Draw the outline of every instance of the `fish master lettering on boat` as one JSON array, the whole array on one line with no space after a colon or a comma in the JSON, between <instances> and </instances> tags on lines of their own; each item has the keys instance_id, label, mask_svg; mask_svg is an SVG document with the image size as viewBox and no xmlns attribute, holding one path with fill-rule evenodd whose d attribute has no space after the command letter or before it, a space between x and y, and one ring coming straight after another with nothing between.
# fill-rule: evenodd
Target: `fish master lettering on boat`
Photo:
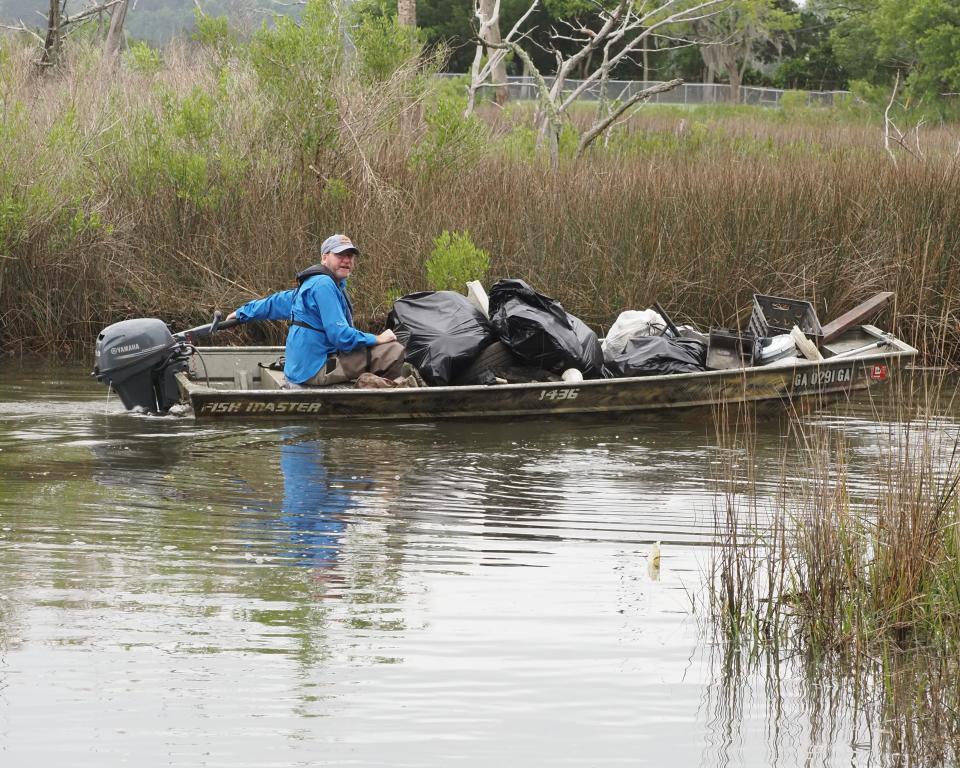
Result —
<instances>
[{"instance_id":1,"label":"fish master lettering on boat","mask_svg":"<svg viewBox=\"0 0 960 768\"><path fill-rule=\"evenodd\" d=\"M296 402L287 403L281 402L236 402L222 401L209 403L204 406L204 412L210 414L291 414L314 414L319 413L322 407L322 403Z\"/></svg>"}]
</instances>

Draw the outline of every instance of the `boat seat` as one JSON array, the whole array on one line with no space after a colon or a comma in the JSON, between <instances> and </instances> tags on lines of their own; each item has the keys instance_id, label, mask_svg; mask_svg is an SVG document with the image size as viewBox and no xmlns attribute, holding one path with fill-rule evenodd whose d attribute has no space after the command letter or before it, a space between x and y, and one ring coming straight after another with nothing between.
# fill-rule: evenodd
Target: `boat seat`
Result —
<instances>
[{"instance_id":1,"label":"boat seat","mask_svg":"<svg viewBox=\"0 0 960 768\"><path fill-rule=\"evenodd\" d=\"M262 386L263 389L283 389L286 382L285 376L282 371L273 370L268 368L261 368L260 371Z\"/></svg>"}]
</instances>

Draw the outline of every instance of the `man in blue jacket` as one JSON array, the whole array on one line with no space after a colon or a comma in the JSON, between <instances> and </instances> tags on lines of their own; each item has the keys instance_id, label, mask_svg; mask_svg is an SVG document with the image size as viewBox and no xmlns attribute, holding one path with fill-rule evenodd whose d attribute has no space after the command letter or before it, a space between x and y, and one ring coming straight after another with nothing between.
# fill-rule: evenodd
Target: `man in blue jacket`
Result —
<instances>
[{"instance_id":1,"label":"man in blue jacket","mask_svg":"<svg viewBox=\"0 0 960 768\"><path fill-rule=\"evenodd\" d=\"M289 329L286 341L284 374L289 384L295 386L322 386L355 380L365 371L393 381L402 375L405 351L390 328L376 335L363 332L353 327L353 308L346 292L346 281L353 269L354 261L360 252L347 236L338 234L327 238L321 246L321 261L297 275L298 287L244 304L227 317L242 323L257 320L288 320Z\"/></svg>"}]
</instances>

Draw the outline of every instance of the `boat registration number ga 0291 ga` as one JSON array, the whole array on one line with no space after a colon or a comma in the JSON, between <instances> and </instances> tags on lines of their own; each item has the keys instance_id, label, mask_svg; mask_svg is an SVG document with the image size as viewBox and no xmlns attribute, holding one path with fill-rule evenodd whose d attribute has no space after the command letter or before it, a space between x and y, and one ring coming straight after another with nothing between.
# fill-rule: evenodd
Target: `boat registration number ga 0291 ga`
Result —
<instances>
[{"instance_id":1,"label":"boat registration number ga 0291 ga","mask_svg":"<svg viewBox=\"0 0 960 768\"><path fill-rule=\"evenodd\" d=\"M821 369L797 372L794 377L793 387L795 391L817 390L825 386L838 385L844 385L849 386L853 379L853 365L840 368Z\"/></svg>"}]
</instances>

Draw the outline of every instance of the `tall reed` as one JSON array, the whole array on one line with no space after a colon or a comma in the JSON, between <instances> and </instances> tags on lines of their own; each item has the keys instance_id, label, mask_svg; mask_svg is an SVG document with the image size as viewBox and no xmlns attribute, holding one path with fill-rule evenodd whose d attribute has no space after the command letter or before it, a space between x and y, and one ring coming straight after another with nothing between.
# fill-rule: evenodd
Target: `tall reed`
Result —
<instances>
[{"instance_id":1,"label":"tall reed","mask_svg":"<svg viewBox=\"0 0 960 768\"><path fill-rule=\"evenodd\" d=\"M388 81L369 83L340 74L324 81L318 101L296 113L270 86L269 77L249 58L206 49L174 48L164 52L164 67L148 73L128 65L106 79L93 52L81 46L70 48L65 68L54 77L37 78L24 48L6 40L0 72L0 346L17 352L86 353L101 326L131 316L160 316L173 325L196 324L216 308L229 309L254 296L290 285L295 271L316 260L316 241L333 231L348 231L364 252L353 287L360 322L373 327L383 321L391 294L425 288L424 262L440 232L469 230L476 244L491 254L491 278L524 277L602 331L621 310L661 302L680 318L702 324L733 324L750 307L752 292L807 296L828 320L877 290L897 291L893 329L920 344L931 361L959 360L960 172L951 157L949 127L927 149L931 160L893 162L860 123L824 123L823 117L776 122L765 116L642 113L587 158L552 169L535 154L529 130L512 117L463 120L449 102L430 95L420 66L401 67Z\"/></svg>"},{"instance_id":2,"label":"tall reed","mask_svg":"<svg viewBox=\"0 0 960 768\"><path fill-rule=\"evenodd\" d=\"M740 452L739 464L724 463L718 490L716 524L718 544L710 581L711 628L726 659L725 671L765 658L767 664L780 665L786 657L807 659L811 686L846 686L849 699L862 716L883 727L886 748L906 758L905 764L950 764L960 753L960 685L957 681L960 635L960 432L956 419L956 382L948 379L930 377L906 382L893 393L894 408L867 413L875 427L857 439L843 432L844 419L791 419L777 493L758 488L750 471L750 425L740 432L724 427L717 432L723 452ZM739 510L730 504L738 485ZM846 423L864 425L864 418L850 418Z\"/></svg>"}]
</instances>

